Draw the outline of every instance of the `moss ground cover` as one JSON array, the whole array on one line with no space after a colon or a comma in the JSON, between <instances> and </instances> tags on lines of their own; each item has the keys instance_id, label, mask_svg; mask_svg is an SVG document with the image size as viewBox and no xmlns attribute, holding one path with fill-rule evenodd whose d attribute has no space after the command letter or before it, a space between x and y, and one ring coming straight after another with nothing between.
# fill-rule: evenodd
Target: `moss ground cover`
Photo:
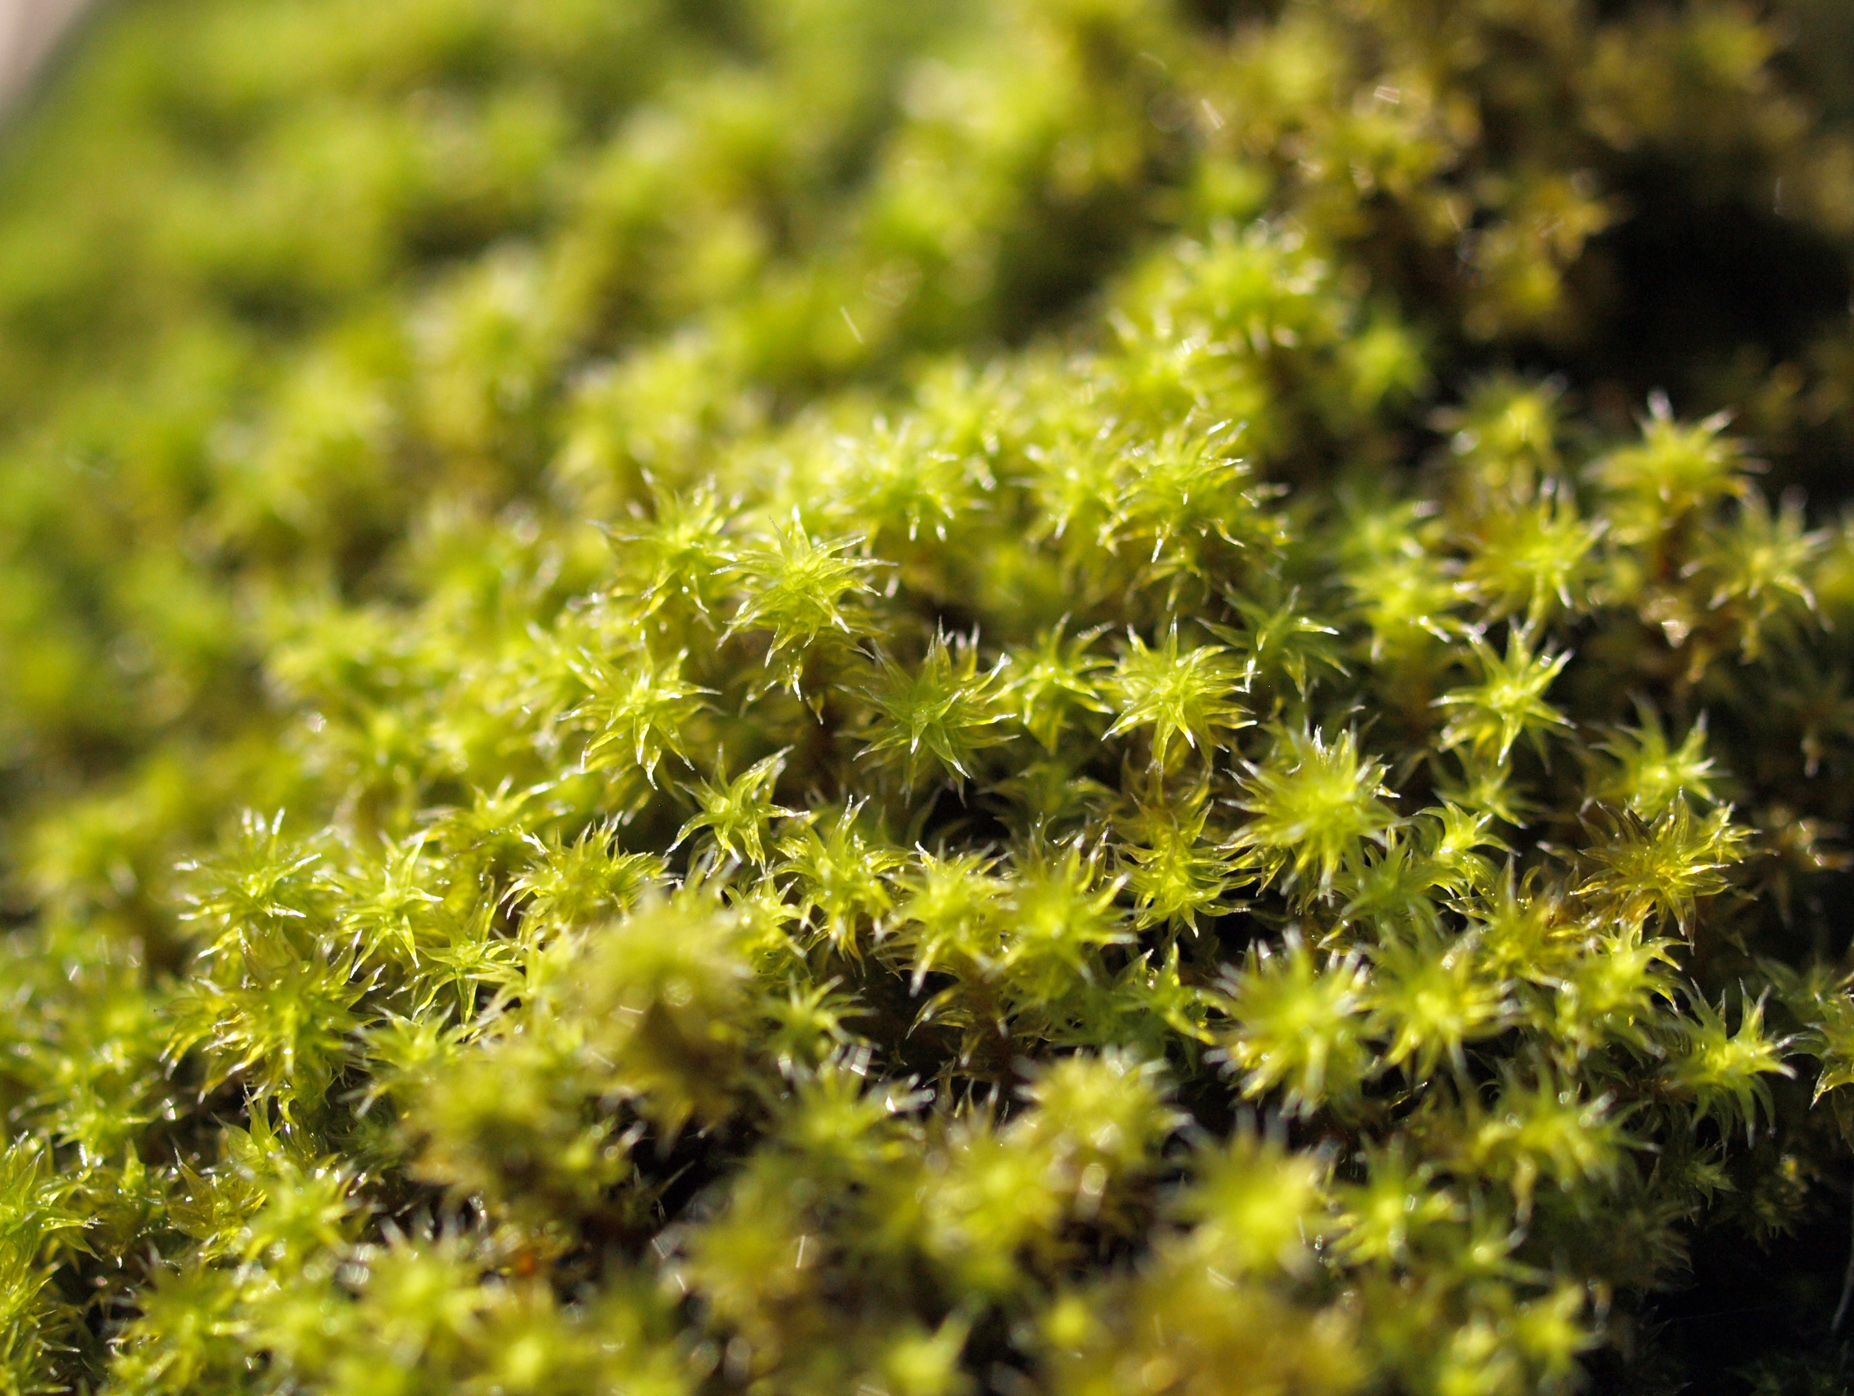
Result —
<instances>
[{"instance_id":1,"label":"moss ground cover","mask_svg":"<svg viewBox=\"0 0 1854 1396\"><path fill-rule=\"evenodd\" d=\"M17 1392L1436 1393L1841 1390L1854 1076L1846 827L1854 816L1854 527L1840 519L1854 430L1854 25L1828 0L1766 4L788 0L141 0L106 10L14 133L0 179L0 855L11 927L0 949L0 1376Z\"/></svg>"}]
</instances>

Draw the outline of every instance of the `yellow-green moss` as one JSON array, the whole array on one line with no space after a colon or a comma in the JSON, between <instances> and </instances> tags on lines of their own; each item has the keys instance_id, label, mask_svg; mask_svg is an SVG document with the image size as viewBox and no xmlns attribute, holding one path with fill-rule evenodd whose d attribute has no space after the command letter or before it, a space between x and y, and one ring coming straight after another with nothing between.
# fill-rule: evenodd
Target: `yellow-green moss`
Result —
<instances>
[{"instance_id":1,"label":"yellow-green moss","mask_svg":"<svg viewBox=\"0 0 1854 1396\"><path fill-rule=\"evenodd\" d=\"M0 1025L0 1388L126 1392L1286 1393L1833 1389L1854 1077L1843 826L1854 814L1854 531L1831 521L1853 432L1854 135L1845 126L1849 25L1830 4L952 0L141 0L103 12L14 134L0 193L0 790L9 906Z\"/></svg>"}]
</instances>

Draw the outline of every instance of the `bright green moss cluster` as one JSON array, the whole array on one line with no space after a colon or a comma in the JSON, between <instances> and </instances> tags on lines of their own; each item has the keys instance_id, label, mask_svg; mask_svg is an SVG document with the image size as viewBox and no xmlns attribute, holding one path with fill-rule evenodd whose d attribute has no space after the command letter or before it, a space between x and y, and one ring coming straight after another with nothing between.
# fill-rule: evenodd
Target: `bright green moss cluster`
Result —
<instances>
[{"instance_id":1,"label":"bright green moss cluster","mask_svg":"<svg viewBox=\"0 0 1854 1396\"><path fill-rule=\"evenodd\" d=\"M926 0L141 0L106 14L16 137L0 207L0 799L14 928L0 948L0 1390L213 1393L1415 1394L1836 1390L1854 1080L1844 827L1854 815L1854 527L1832 523L1854 434L1854 134L1844 127L1850 27L1837 6L1374 0L1262 4Z\"/></svg>"}]
</instances>

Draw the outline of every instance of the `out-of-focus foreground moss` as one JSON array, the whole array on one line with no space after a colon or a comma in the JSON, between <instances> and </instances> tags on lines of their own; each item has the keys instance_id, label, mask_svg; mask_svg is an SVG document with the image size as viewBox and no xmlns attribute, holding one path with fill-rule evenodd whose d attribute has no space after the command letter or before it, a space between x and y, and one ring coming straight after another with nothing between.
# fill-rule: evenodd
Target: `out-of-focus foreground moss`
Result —
<instances>
[{"instance_id":1,"label":"out-of-focus foreground moss","mask_svg":"<svg viewBox=\"0 0 1854 1396\"><path fill-rule=\"evenodd\" d=\"M1846 827L1854 816L1854 489L1854 26L1842 1L1212 0L142 0L105 10L10 138L0 179L0 818L9 933L0 959L0 1389L183 1393L1254 1393L1839 1390L1854 1091Z\"/></svg>"}]
</instances>

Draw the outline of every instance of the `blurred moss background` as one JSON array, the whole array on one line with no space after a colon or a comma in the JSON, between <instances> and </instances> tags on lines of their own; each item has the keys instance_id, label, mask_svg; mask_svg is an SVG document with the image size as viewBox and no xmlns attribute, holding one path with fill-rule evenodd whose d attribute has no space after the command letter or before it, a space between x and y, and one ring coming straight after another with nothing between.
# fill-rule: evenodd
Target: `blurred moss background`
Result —
<instances>
[{"instance_id":1,"label":"blurred moss background","mask_svg":"<svg viewBox=\"0 0 1854 1396\"><path fill-rule=\"evenodd\" d=\"M7 842L14 914L75 889L134 922L174 849L212 823L234 787L262 804L266 718L259 655L307 594L394 596L423 517L563 497L609 512L625 470L662 469L697 438L784 416L826 386L895 384L936 352L988 352L1062 326L1130 253L1165 232L1277 207L1320 227L1422 328L1439 382L1494 365L1568 374L1591 413L1617 430L1655 389L1690 416L1729 406L1772 463L1774 486L1806 485L1818 513L1842 496L1854 431L1854 338L1847 323L1854 227L1854 21L1836 0L1694 6L1561 0L1319 5L1203 0L1173 6L1074 0L1025 9L940 0L896 7L845 0L560 0L542 7L469 0L124 0L93 18L7 132L0 195L0 769L0 816L56 808L57 838L18 829Z\"/></svg>"}]
</instances>

